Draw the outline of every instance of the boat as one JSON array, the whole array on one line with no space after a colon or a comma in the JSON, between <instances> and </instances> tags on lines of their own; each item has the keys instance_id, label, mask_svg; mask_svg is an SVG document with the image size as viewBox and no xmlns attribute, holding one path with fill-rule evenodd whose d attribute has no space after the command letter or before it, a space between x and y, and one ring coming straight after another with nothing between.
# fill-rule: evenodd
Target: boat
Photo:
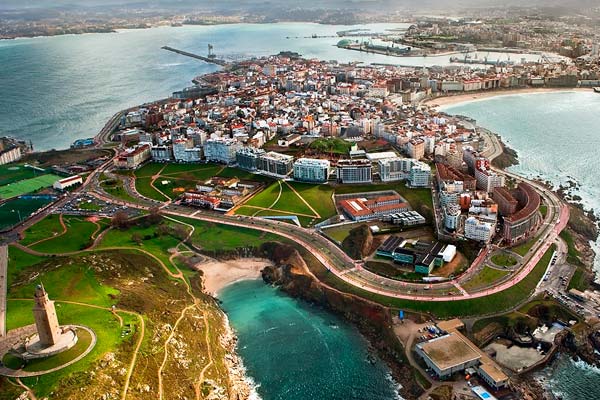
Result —
<instances>
[{"instance_id":1,"label":"boat","mask_svg":"<svg viewBox=\"0 0 600 400\"><path fill-rule=\"evenodd\" d=\"M600 93L600 87L593 87L594 92L599 93Z\"/></svg>"}]
</instances>

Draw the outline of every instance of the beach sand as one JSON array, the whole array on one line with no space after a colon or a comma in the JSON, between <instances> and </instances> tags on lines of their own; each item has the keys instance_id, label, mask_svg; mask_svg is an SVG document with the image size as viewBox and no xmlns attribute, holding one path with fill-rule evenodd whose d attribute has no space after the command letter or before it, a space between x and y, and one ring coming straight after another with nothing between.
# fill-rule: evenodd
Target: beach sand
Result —
<instances>
[{"instance_id":1,"label":"beach sand","mask_svg":"<svg viewBox=\"0 0 600 400\"><path fill-rule=\"evenodd\" d=\"M435 108L457 104L476 100L480 100L500 96L507 95L528 94L541 93L564 92L584 91L591 92L592 88L525 88L523 89L506 89L492 90L484 92L468 93L464 93L427 99L423 101L423 103Z\"/></svg>"},{"instance_id":2,"label":"beach sand","mask_svg":"<svg viewBox=\"0 0 600 400\"><path fill-rule=\"evenodd\" d=\"M205 291L210 294L215 295L223 288L235 282L246 279L257 279L261 277L260 271L265 267L273 264L270 260L258 258L244 258L224 261L209 259L196 265L195 268L203 271Z\"/></svg>"}]
</instances>

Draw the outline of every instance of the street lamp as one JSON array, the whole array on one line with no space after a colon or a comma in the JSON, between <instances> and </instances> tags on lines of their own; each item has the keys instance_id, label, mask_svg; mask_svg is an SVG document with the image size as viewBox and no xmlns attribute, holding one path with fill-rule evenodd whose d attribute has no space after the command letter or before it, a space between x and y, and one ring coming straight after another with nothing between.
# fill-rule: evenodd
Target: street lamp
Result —
<instances>
[{"instance_id":1,"label":"street lamp","mask_svg":"<svg viewBox=\"0 0 600 400\"><path fill-rule=\"evenodd\" d=\"M19 221L20 222L22 222L21 213L20 215L20 210L14 210L14 209L10 211L14 213L16 211L18 215Z\"/></svg>"}]
</instances>

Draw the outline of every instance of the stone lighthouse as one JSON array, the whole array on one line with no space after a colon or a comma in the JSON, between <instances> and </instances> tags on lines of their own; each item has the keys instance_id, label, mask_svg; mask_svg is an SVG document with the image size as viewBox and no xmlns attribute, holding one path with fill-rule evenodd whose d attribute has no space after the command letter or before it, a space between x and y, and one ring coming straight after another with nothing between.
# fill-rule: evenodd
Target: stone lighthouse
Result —
<instances>
[{"instance_id":1,"label":"stone lighthouse","mask_svg":"<svg viewBox=\"0 0 600 400\"><path fill-rule=\"evenodd\" d=\"M48 347L53 346L58 343L61 332L56 313L54 302L50 300L42 284L36 286L34 298L35 304L33 308L33 312L38 335L39 337L39 344L43 347Z\"/></svg>"}]
</instances>

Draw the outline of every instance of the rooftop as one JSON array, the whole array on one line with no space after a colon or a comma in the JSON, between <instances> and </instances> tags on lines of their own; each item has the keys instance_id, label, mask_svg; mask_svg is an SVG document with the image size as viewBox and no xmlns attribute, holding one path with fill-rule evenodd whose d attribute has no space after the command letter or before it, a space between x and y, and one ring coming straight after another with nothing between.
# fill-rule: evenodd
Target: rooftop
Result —
<instances>
[{"instance_id":1,"label":"rooftop","mask_svg":"<svg viewBox=\"0 0 600 400\"><path fill-rule=\"evenodd\" d=\"M445 336L439 337L418 345L434 364L441 370L445 370L455 366L463 364L473 360L477 360L481 358L480 353L477 351L459 335L453 332Z\"/></svg>"}]
</instances>

